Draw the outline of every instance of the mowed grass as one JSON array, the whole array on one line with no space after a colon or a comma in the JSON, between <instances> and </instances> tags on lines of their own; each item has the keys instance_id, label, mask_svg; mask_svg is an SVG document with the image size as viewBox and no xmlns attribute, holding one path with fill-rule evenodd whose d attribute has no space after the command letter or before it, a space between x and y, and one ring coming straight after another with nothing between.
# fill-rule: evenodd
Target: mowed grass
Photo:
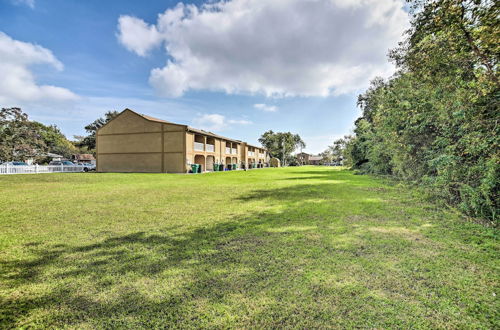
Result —
<instances>
[{"instance_id":1,"label":"mowed grass","mask_svg":"<svg viewBox=\"0 0 500 330\"><path fill-rule=\"evenodd\" d=\"M346 170L318 167L297 167L194 175L136 174L106 174L94 173L0 176L0 327L135 328L168 327L193 328L250 327L351 328L355 327L398 328L500 328L498 231L465 220L455 213L424 201L413 192L368 176L354 175Z\"/></svg>"}]
</instances>

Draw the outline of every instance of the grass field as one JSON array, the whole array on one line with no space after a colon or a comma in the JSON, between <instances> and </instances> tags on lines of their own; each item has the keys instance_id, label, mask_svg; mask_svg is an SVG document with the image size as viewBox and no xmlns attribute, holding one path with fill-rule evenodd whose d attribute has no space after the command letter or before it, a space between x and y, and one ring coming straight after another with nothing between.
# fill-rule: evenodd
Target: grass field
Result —
<instances>
[{"instance_id":1,"label":"grass field","mask_svg":"<svg viewBox=\"0 0 500 330\"><path fill-rule=\"evenodd\" d=\"M499 245L496 231L465 220L451 211L435 207L410 191L367 176L354 175L346 170L316 167L303 167L191 175L137 174L103 174L95 173L0 176L0 327L140 328L145 327L298 327L499 328Z\"/></svg>"}]
</instances>

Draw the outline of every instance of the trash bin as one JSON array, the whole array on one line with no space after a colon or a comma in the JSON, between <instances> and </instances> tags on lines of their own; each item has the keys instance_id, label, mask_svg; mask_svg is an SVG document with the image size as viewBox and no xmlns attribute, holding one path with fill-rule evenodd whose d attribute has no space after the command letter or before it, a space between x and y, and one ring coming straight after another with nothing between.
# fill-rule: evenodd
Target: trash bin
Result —
<instances>
[{"instance_id":1,"label":"trash bin","mask_svg":"<svg viewBox=\"0 0 500 330\"><path fill-rule=\"evenodd\" d=\"M197 173L201 173L202 171L202 166L199 164L197 164Z\"/></svg>"},{"instance_id":2,"label":"trash bin","mask_svg":"<svg viewBox=\"0 0 500 330\"><path fill-rule=\"evenodd\" d=\"M219 167L219 165L218 164L214 164L213 166L213 170L216 171L218 171Z\"/></svg>"},{"instance_id":3,"label":"trash bin","mask_svg":"<svg viewBox=\"0 0 500 330\"><path fill-rule=\"evenodd\" d=\"M192 173L198 173L198 166L200 165L196 164L191 164L191 167Z\"/></svg>"},{"instance_id":4,"label":"trash bin","mask_svg":"<svg viewBox=\"0 0 500 330\"><path fill-rule=\"evenodd\" d=\"M232 164L232 169L235 170L237 169L237 164Z\"/></svg>"},{"instance_id":5,"label":"trash bin","mask_svg":"<svg viewBox=\"0 0 500 330\"><path fill-rule=\"evenodd\" d=\"M220 164L218 165L219 167L219 171L224 171L224 164Z\"/></svg>"}]
</instances>

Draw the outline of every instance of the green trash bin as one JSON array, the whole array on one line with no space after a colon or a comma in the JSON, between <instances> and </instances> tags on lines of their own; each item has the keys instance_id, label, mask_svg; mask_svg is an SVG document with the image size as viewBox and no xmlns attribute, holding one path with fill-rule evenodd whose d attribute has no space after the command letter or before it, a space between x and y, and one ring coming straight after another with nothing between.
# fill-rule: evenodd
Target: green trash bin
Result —
<instances>
[{"instance_id":1,"label":"green trash bin","mask_svg":"<svg viewBox=\"0 0 500 330\"><path fill-rule=\"evenodd\" d=\"M200 165L196 164L191 164L191 167L192 173L198 173L198 166Z\"/></svg>"},{"instance_id":2,"label":"green trash bin","mask_svg":"<svg viewBox=\"0 0 500 330\"><path fill-rule=\"evenodd\" d=\"M224 164L219 164L219 171L224 171Z\"/></svg>"},{"instance_id":3,"label":"green trash bin","mask_svg":"<svg viewBox=\"0 0 500 330\"><path fill-rule=\"evenodd\" d=\"M213 170L215 171L218 171L219 168L218 164L214 164L213 166Z\"/></svg>"},{"instance_id":4,"label":"green trash bin","mask_svg":"<svg viewBox=\"0 0 500 330\"><path fill-rule=\"evenodd\" d=\"M235 170L237 169L237 164L232 164L232 169Z\"/></svg>"},{"instance_id":5,"label":"green trash bin","mask_svg":"<svg viewBox=\"0 0 500 330\"><path fill-rule=\"evenodd\" d=\"M197 173L201 173L202 171L202 166L199 164L197 164Z\"/></svg>"}]
</instances>

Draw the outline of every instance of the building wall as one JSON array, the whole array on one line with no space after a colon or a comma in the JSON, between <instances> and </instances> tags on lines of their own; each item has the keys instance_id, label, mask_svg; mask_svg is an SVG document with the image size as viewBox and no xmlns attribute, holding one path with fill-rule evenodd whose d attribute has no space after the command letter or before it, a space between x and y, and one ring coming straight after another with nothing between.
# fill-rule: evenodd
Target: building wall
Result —
<instances>
[{"instance_id":1,"label":"building wall","mask_svg":"<svg viewBox=\"0 0 500 330\"><path fill-rule=\"evenodd\" d=\"M102 172L172 172L176 173L183 172L184 156L184 148L185 126L155 122L147 120L131 111L125 111L116 118L100 129L97 134L97 171Z\"/></svg>"},{"instance_id":2,"label":"building wall","mask_svg":"<svg viewBox=\"0 0 500 330\"><path fill-rule=\"evenodd\" d=\"M173 173L186 173L185 165L186 161L185 149L185 139L186 137L185 126L167 124L163 124L163 168L162 172Z\"/></svg>"}]
</instances>

